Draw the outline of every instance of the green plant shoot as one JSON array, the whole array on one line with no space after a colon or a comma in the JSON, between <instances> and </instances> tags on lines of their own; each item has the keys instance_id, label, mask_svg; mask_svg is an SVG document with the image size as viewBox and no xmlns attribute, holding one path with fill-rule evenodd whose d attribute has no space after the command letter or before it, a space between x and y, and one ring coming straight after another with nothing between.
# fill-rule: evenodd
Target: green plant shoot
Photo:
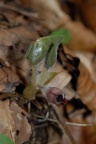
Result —
<instances>
[{"instance_id":1,"label":"green plant shoot","mask_svg":"<svg viewBox=\"0 0 96 144\"><path fill-rule=\"evenodd\" d=\"M69 31L69 30L62 28L57 30L56 30L51 33L51 36L56 36L63 35L63 39L64 38L62 42L63 44L67 44L71 39L71 35Z\"/></svg>"},{"instance_id":2,"label":"green plant shoot","mask_svg":"<svg viewBox=\"0 0 96 144\"><path fill-rule=\"evenodd\" d=\"M54 56L52 56L52 53L53 55L55 51L55 56L57 52L57 48L59 44L63 41L64 37L62 36L48 36L46 37L39 38L36 42L34 42L30 45L28 50L26 54L26 58L29 60L32 65L37 65L39 63L45 58L45 61L47 61L46 63L47 63L49 64L50 62L49 63L46 59L46 57L49 53L49 49L53 49L50 51L54 51L52 52L51 53L51 54L49 61L50 61L50 60L51 58L51 61L53 60ZM47 64L46 67L48 68L48 69L53 66L54 62L52 62L50 63L52 64L48 66Z\"/></svg>"},{"instance_id":3,"label":"green plant shoot","mask_svg":"<svg viewBox=\"0 0 96 144\"><path fill-rule=\"evenodd\" d=\"M60 35L56 35L44 37L38 39L30 45L28 49L26 54L26 58L29 60L32 65L32 69L33 73L32 76L32 80L31 84L30 84L25 88L23 92L24 96L25 97L29 99L35 99L35 96L37 91L37 87L40 86L46 85L46 83L48 83L51 79L52 78L57 74L50 71L50 70L54 65L56 61L57 57L57 51L59 44L63 42L66 43L67 43L69 39L69 37L67 37L68 39L63 39L67 36L65 36L67 32L65 33L64 33ZM43 59L44 60L45 68L43 72L39 73L38 69L40 65L40 63Z\"/></svg>"}]
</instances>

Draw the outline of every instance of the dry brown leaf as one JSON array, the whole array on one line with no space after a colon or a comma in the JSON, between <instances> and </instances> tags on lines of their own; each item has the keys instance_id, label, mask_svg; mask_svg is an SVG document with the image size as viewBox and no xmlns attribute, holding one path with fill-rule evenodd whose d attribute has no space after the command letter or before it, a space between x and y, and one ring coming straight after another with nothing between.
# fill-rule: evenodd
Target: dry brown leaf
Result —
<instances>
[{"instance_id":1,"label":"dry brown leaf","mask_svg":"<svg viewBox=\"0 0 96 144\"><path fill-rule=\"evenodd\" d=\"M50 72L54 72L57 74L48 82L49 83L45 85L48 87L56 87L62 90L66 96L67 99L71 99L75 94L75 93L71 88L69 85L70 82L72 77L71 76L67 71L68 70L64 70L62 66L62 65L57 62L56 63L52 69L51 68ZM40 73L42 70L43 72L44 66L44 62L43 60L39 68Z\"/></svg>"},{"instance_id":2,"label":"dry brown leaf","mask_svg":"<svg viewBox=\"0 0 96 144\"><path fill-rule=\"evenodd\" d=\"M8 62L7 56L8 52L8 47L1 44L0 45L0 59L2 59L5 63L5 64L9 65Z\"/></svg>"},{"instance_id":3,"label":"dry brown leaf","mask_svg":"<svg viewBox=\"0 0 96 144\"><path fill-rule=\"evenodd\" d=\"M72 50L77 50L91 52L96 52L96 35L90 30L85 27L82 23L78 22L69 21L64 27L65 28L67 28L70 32L72 36L72 37L68 44L67 43L68 48L70 48Z\"/></svg>"},{"instance_id":4,"label":"dry brown leaf","mask_svg":"<svg viewBox=\"0 0 96 144\"><path fill-rule=\"evenodd\" d=\"M33 34L32 34L34 30L31 32L30 31L29 29L28 31L28 27L20 26L18 27L17 27L10 29L0 29L0 45L8 46L12 46L20 41L24 40L23 41L26 39L27 40L32 40L33 38L33 40L37 38L38 38L38 35L35 30L34 37Z\"/></svg>"},{"instance_id":5,"label":"dry brown leaf","mask_svg":"<svg viewBox=\"0 0 96 144\"><path fill-rule=\"evenodd\" d=\"M78 90L78 91L80 98L85 105L87 105L87 107L91 110L95 111L96 109L96 92L95 94L96 88L96 84L93 80L89 72L84 66L81 62L79 66L80 74L78 81L78 88L77 86Z\"/></svg>"},{"instance_id":6,"label":"dry brown leaf","mask_svg":"<svg viewBox=\"0 0 96 144\"><path fill-rule=\"evenodd\" d=\"M11 29L5 29L7 30L1 29L0 32L0 58L7 64L13 69L11 70L10 68L10 71L7 67L8 70L6 70L4 69L5 72L3 72L4 74L0 76L1 80L4 76L4 80L5 79L9 78L8 79L9 83L10 81L9 79L11 79L11 84L12 82L13 84L12 79L13 79L13 75L12 73L12 77L8 78L9 76L6 76L6 73L8 73L7 75L11 74L11 71L14 70L18 72L16 73L18 73L20 77L23 82L28 83L30 81L28 76L30 72L30 67L27 61L26 59L25 61L24 55L28 47L32 40L32 37L36 38L34 37L37 35L32 36L32 33L27 28L20 26L22 27L19 27ZM1 88L0 86L0 88L1 92L4 88L5 89L3 85L3 83ZM14 74L14 81L16 78L16 74ZM26 38L26 42L25 40ZM2 71L1 69L0 71ZM38 38L38 35L37 36Z\"/></svg>"},{"instance_id":7,"label":"dry brown leaf","mask_svg":"<svg viewBox=\"0 0 96 144\"><path fill-rule=\"evenodd\" d=\"M25 85L29 84L31 82L32 72L32 68L29 63L26 59L23 59L17 63L18 67L17 71L20 78Z\"/></svg>"},{"instance_id":8,"label":"dry brown leaf","mask_svg":"<svg viewBox=\"0 0 96 144\"><path fill-rule=\"evenodd\" d=\"M76 96L76 91L73 90L70 84L69 82L69 84L65 86L62 90L65 95L66 99L69 100Z\"/></svg>"},{"instance_id":9,"label":"dry brown leaf","mask_svg":"<svg viewBox=\"0 0 96 144\"><path fill-rule=\"evenodd\" d=\"M24 142L28 141L31 133L31 126L29 124L26 116L23 115L25 114L24 111L14 102L13 101L10 105L10 101L8 100L4 101L0 101L0 133L2 133L9 137L10 138L14 141L14 143L18 144L22 144Z\"/></svg>"},{"instance_id":10,"label":"dry brown leaf","mask_svg":"<svg viewBox=\"0 0 96 144\"><path fill-rule=\"evenodd\" d=\"M11 110L13 111L12 116L13 117L16 129L17 134L16 132L15 135L16 144L22 144L27 141L29 140L31 133L31 127L29 123L28 122L27 117L22 114L25 114L23 110L14 102L12 102L10 106Z\"/></svg>"},{"instance_id":11,"label":"dry brown leaf","mask_svg":"<svg viewBox=\"0 0 96 144\"><path fill-rule=\"evenodd\" d=\"M73 125L69 125L69 127L71 131L74 138L78 144L82 144L80 143L85 144L87 143L88 144L94 144L96 141L96 135L95 134L96 128L94 124L94 121L95 117L94 119L92 115L87 116L84 120L81 114L78 115L77 115L69 120L71 121L69 122L73 123ZM74 125L74 123L78 125L81 124L82 125L83 124L87 124L85 125L89 124L93 124L93 126L88 126L84 127L82 126L78 126ZM74 130L74 134L73 132Z\"/></svg>"},{"instance_id":12,"label":"dry brown leaf","mask_svg":"<svg viewBox=\"0 0 96 144\"><path fill-rule=\"evenodd\" d=\"M31 0L19 0L24 6L29 7L30 7L31 3Z\"/></svg>"},{"instance_id":13,"label":"dry brown leaf","mask_svg":"<svg viewBox=\"0 0 96 144\"><path fill-rule=\"evenodd\" d=\"M95 54L93 53L85 52L77 51L73 51L73 53L72 54L80 59L80 60L84 65L90 73L93 80L94 81L96 82L96 76L95 63Z\"/></svg>"},{"instance_id":14,"label":"dry brown leaf","mask_svg":"<svg viewBox=\"0 0 96 144\"><path fill-rule=\"evenodd\" d=\"M80 74L78 78L77 89L77 93L78 93L81 100L89 109L95 111L96 109L96 104L95 106L96 100L96 92L95 94L96 87L96 83L94 79L95 78L91 76L92 72L93 74L92 69L90 70L88 69L93 68L92 67L90 62L88 61L87 60L87 59L88 55L86 55L86 58L84 58L81 60L82 62L80 62L79 67ZM71 51L66 48L65 51L67 53L71 55L71 54L76 56L77 51L76 53L75 51L73 52ZM93 54L90 54L89 58L90 60L93 56ZM79 55L80 57L80 53L78 55L77 53L77 57ZM91 66L90 68L87 67L90 66ZM82 64L83 61L84 64ZM85 56L84 54L83 58L84 56ZM86 64L86 60L87 62Z\"/></svg>"},{"instance_id":15,"label":"dry brown leaf","mask_svg":"<svg viewBox=\"0 0 96 144\"><path fill-rule=\"evenodd\" d=\"M54 86L55 87L60 88L58 89L63 89L70 81L71 80L71 76L67 73L67 71L62 70L64 71L60 72L57 74L56 75L48 84L47 86L50 87Z\"/></svg>"},{"instance_id":16,"label":"dry brown leaf","mask_svg":"<svg viewBox=\"0 0 96 144\"><path fill-rule=\"evenodd\" d=\"M2 101L4 102L0 101L0 133L2 133L9 137L10 138L15 142L15 132L16 130L14 120L12 116L12 110L10 110L9 105L10 105L9 101Z\"/></svg>"},{"instance_id":17,"label":"dry brown leaf","mask_svg":"<svg viewBox=\"0 0 96 144\"><path fill-rule=\"evenodd\" d=\"M86 144L86 140L87 139L88 139L88 135L86 133L86 138L85 140L84 132L83 134L84 129L85 129L87 128L80 126L82 127L78 126L72 125L74 126L68 126L71 132L71 133L75 140L77 144ZM78 122L81 120L77 121L79 120L75 120L71 121L71 122L79 124L79 123L83 123L82 122Z\"/></svg>"},{"instance_id":18,"label":"dry brown leaf","mask_svg":"<svg viewBox=\"0 0 96 144\"><path fill-rule=\"evenodd\" d=\"M7 67L2 66L4 67L0 68L0 92L10 92L14 91L16 86L20 83L20 80L17 74L13 71L12 70L11 68Z\"/></svg>"},{"instance_id":19,"label":"dry brown leaf","mask_svg":"<svg viewBox=\"0 0 96 144\"><path fill-rule=\"evenodd\" d=\"M83 24L79 22L75 22L71 20L69 16L62 10L57 0L49 1L48 0L45 4L44 0L38 0L38 2L34 0L30 0L30 4L31 3L29 7L33 7L33 8L38 10L38 12L40 15L40 17L44 18L44 21L40 22L44 25L49 29L52 30L54 30L61 27L67 28L70 32L72 36L72 38L68 44L68 48L72 49L73 50L90 51L95 52L96 50L96 35L91 31L85 27L84 26Z\"/></svg>"},{"instance_id":20,"label":"dry brown leaf","mask_svg":"<svg viewBox=\"0 0 96 144\"><path fill-rule=\"evenodd\" d=\"M56 88L62 89L70 82L71 78L70 74L65 70L63 69L62 65L57 62L56 63L50 71L51 72L55 72L56 74L57 75L53 77L51 81L46 85L49 87L53 87L51 86L56 87L58 87ZM42 61L39 67L38 71L41 72L44 70L44 61Z\"/></svg>"},{"instance_id":21,"label":"dry brown leaf","mask_svg":"<svg viewBox=\"0 0 96 144\"><path fill-rule=\"evenodd\" d=\"M48 29L53 30L59 27L62 23L66 23L70 18L64 13L60 7L58 0L50 0L46 1L46 4L44 0L40 0L34 1L36 0L30 0L28 4L28 1L18 0L21 1L26 7L26 5L38 11L38 17L42 18L43 20L40 22L48 28Z\"/></svg>"},{"instance_id":22,"label":"dry brown leaf","mask_svg":"<svg viewBox=\"0 0 96 144\"><path fill-rule=\"evenodd\" d=\"M61 144L71 144L70 139L69 141L68 136L64 133L61 140Z\"/></svg>"},{"instance_id":23,"label":"dry brown leaf","mask_svg":"<svg viewBox=\"0 0 96 144\"><path fill-rule=\"evenodd\" d=\"M96 0L90 0L86 1L80 0L73 0L76 5L77 6L78 6L80 13L81 18L82 18L84 23L89 27L96 33Z\"/></svg>"}]
</instances>

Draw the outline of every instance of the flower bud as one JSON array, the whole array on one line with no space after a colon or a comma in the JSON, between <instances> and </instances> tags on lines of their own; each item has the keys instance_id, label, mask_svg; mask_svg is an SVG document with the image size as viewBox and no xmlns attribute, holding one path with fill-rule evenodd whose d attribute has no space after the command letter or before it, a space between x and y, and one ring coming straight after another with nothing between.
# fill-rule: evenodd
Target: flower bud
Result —
<instances>
[{"instance_id":1,"label":"flower bud","mask_svg":"<svg viewBox=\"0 0 96 144\"><path fill-rule=\"evenodd\" d=\"M47 98L51 103L58 104L66 104L67 100L65 98L64 93L58 88L54 87L50 87L46 89L46 94Z\"/></svg>"}]
</instances>

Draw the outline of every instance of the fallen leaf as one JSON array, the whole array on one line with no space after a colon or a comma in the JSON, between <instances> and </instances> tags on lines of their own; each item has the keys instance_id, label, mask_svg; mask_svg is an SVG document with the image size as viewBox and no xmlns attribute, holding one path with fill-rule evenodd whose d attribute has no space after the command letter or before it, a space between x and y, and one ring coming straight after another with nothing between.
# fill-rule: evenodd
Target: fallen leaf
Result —
<instances>
[{"instance_id":1,"label":"fallen leaf","mask_svg":"<svg viewBox=\"0 0 96 144\"><path fill-rule=\"evenodd\" d=\"M67 43L68 48L70 48L72 50L86 51L89 52L87 51L92 52L96 52L96 35L90 30L84 26L81 22L77 22L69 21L64 27L68 29L71 34L71 38L72 37L68 44Z\"/></svg>"},{"instance_id":2,"label":"fallen leaf","mask_svg":"<svg viewBox=\"0 0 96 144\"><path fill-rule=\"evenodd\" d=\"M5 64L5 65L1 63L2 68L1 66L0 71L0 92L10 92L14 91L16 86L20 83L20 80L18 76L15 72L16 71L14 71L9 67Z\"/></svg>"},{"instance_id":3,"label":"fallen leaf","mask_svg":"<svg viewBox=\"0 0 96 144\"><path fill-rule=\"evenodd\" d=\"M96 14L95 16L96 10L96 1L94 0L83 1L81 0L73 0L73 2L74 2L77 7L78 5L79 13L80 11L80 16L84 23L96 33Z\"/></svg>"},{"instance_id":4,"label":"fallen leaf","mask_svg":"<svg viewBox=\"0 0 96 144\"><path fill-rule=\"evenodd\" d=\"M41 23L49 29L51 30L55 29L60 26L63 22L64 21L62 20L67 21L70 19L63 11L60 7L59 2L56 0L52 0L46 1L46 2L45 4L44 0L40 0L36 1L34 0L30 0L29 4L30 3L29 5L27 1L22 2L24 1L20 0L18 1L20 1L26 6L27 3L27 6L32 8L38 11L38 17L42 18L40 19L45 19L39 23Z\"/></svg>"},{"instance_id":5,"label":"fallen leaf","mask_svg":"<svg viewBox=\"0 0 96 144\"><path fill-rule=\"evenodd\" d=\"M80 74L80 75L78 79L78 88L77 86L78 90L77 89L80 98L85 105L87 105L88 108L93 111L96 111L96 104L95 106L96 100L95 92L96 88L96 84L92 78L89 72L86 68L81 62L79 66Z\"/></svg>"},{"instance_id":6,"label":"fallen leaf","mask_svg":"<svg viewBox=\"0 0 96 144\"><path fill-rule=\"evenodd\" d=\"M24 111L14 102L13 101L10 105L10 109L13 111L12 116L13 117L16 129L15 133L16 131L15 136L16 144L22 144L27 141L29 140L31 133L31 127L29 123L28 122L27 116L22 115L24 114Z\"/></svg>"},{"instance_id":7,"label":"fallen leaf","mask_svg":"<svg viewBox=\"0 0 96 144\"><path fill-rule=\"evenodd\" d=\"M12 112L9 107L10 104L8 100L6 101L2 101L4 102L0 101L0 133L4 134L10 138L10 140L11 138L14 143L15 141L15 132L16 128L15 130L15 124L12 116Z\"/></svg>"},{"instance_id":8,"label":"fallen leaf","mask_svg":"<svg viewBox=\"0 0 96 144\"><path fill-rule=\"evenodd\" d=\"M0 29L0 45L8 46L12 46L20 41L24 40L23 41L25 40L23 39L27 39L30 40L31 39L32 41L32 36L34 40L36 38L34 37L33 37L31 32L29 31L31 30L27 30L29 29L25 26L19 26L14 28L8 29ZM36 36L37 39L38 35L39 34L33 36Z\"/></svg>"}]
</instances>

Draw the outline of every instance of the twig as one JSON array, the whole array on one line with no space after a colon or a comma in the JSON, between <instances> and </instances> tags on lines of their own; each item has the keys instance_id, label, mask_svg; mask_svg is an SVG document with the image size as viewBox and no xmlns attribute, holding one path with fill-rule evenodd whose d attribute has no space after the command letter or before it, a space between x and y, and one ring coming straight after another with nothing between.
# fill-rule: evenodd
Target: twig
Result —
<instances>
[{"instance_id":1,"label":"twig","mask_svg":"<svg viewBox=\"0 0 96 144\"><path fill-rule=\"evenodd\" d=\"M93 126L93 124L83 124L70 122L66 122L67 125L80 126L85 126L83 127L88 126Z\"/></svg>"},{"instance_id":2,"label":"twig","mask_svg":"<svg viewBox=\"0 0 96 144\"><path fill-rule=\"evenodd\" d=\"M66 124L66 122L64 118L62 116L58 107L54 104L52 104L52 106L54 109L59 119L59 120L61 123L63 127L64 132L66 133L71 143L72 144L76 144L75 140L74 139L71 134L71 133L68 128Z\"/></svg>"},{"instance_id":3,"label":"twig","mask_svg":"<svg viewBox=\"0 0 96 144\"><path fill-rule=\"evenodd\" d=\"M59 121L55 119L48 118L47 119L45 115L45 117L35 114L32 114L32 115L37 117L40 118L45 119L42 121L47 120L53 122L54 122L58 123Z\"/></svg>"},{"instance_id":4,"label":"twig","mask_svg":"<svg viewBox=\"0 0 96 144\"><path fill-rule=\"evenodd\" d=\"M21 14L25 16L27 16L33 18L37 18L38 14L36 12L34 13L25 11L13 6L6 4L8 5L6 5L2 3L0 3L0 8L4 8L10 10L12 10Z\"/></svg>"},{"instance_id":5,"label":"twig","mask_svg":"<svg viewBox=\"0 0 96 144\"><path fill-rule=\"evenodd\" d=\"M36 126L34 126L34 129L36 129L48 126L48 124L44 123Z\"/></svg>"},{"instance_id":6,"label":"twig","mask_svg":"<svg viewBox=\"0 0 96 144\"><path fill-rule=\"evenodd\" d=\"M32 114L32 115L38 117L36 118L40 118L44 119L40 121L42 122L47 121L56 122L54 123L59 123L61 122L55 119L49 118L45 116L46 117L35 114ZM78 123L68 122L64 122L68 125L79 126L87 127L85 126L93 126L93 124L84 124Z\"/></svg>"},{"instance_id":7,"label":"twig","mask_svg":"<svg viewBox=\"0 0 96 144\"><path fill-rule=\"evenodd\" d=\"M67 125L81 126L93 126L93 124L80 124L76 123L66 122L66 121L62 116L60 113L59 109L56 105L52 104L53 107L59 119L59 121L54 119L48 118L47 116L47 118L39 115L33 114L35 116L39 118L43 118L44 120L48 120L53 122L60 123L60 121L62 125L65 132L69 138L69 139L72 144L76 144L75 141L72 136L71 133L68 128Z\"/></svg>"}]
</instances>

